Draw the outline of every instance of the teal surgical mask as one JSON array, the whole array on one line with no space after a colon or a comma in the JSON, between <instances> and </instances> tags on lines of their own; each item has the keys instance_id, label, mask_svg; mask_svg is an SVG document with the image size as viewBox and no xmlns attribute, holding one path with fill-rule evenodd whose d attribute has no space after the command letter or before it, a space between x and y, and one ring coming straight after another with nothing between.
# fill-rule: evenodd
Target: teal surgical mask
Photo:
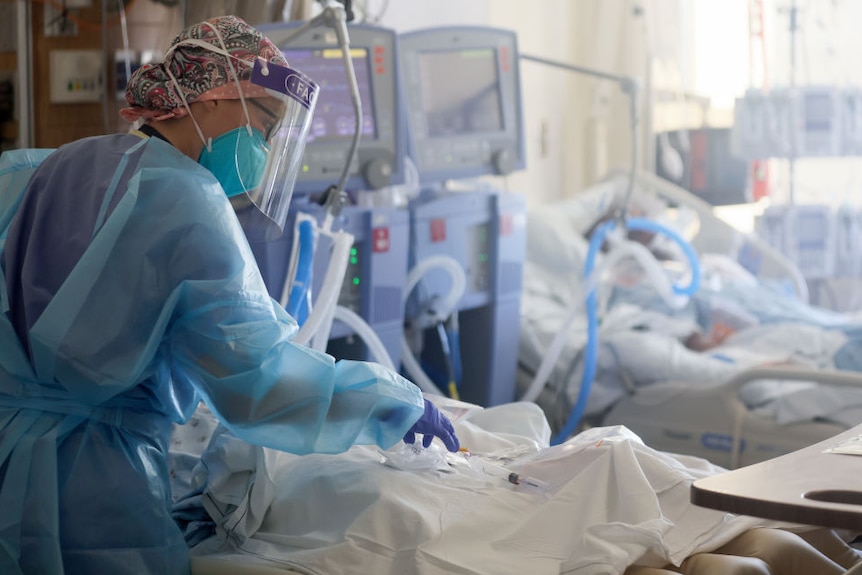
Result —
<instances>
[{"instance_id":1,"label":"teal surgical mask","mask_svg":"<svg viewBox=\"0 0 862 575\"><path fill-rule=\"evenodd\" d=\"M200 164L212 172L222 186L228 197L253 190L261 183L267 164L269 147L260 131L245 125L225 133L211 141L210 145L204 147L198 160Z\"/></svg>"},{"instance_id":2,"label":"teal surgical mask","mask_svg":"<svg viewBox=\"0 0 862 575\"><path fill-rule=\"evenodd\" d=\"M271 240L281 235L287 218L293 186L301 167L302 154L311 124L311 120L318 93L318 86L299 71L257 58L240 60L229 52L217 28L211 26L220 46L197 40L185 40L174 46L189 44L207 49L224 57L231 74L245 117L246 125L221 135L214 140L206 137L194 116L181 86L171 71L171 66L164 67L204 147L197 161L213 173L224 189L247 236L259 240ZM266 127L266 134L251 128L250 105L264 108L271 122L261 121ZM273 109L246 97L244 89L260 98L275 99L281 102ZM235 66L251 67L251 75L245 87Z\"/></svg>"}]
</instances>

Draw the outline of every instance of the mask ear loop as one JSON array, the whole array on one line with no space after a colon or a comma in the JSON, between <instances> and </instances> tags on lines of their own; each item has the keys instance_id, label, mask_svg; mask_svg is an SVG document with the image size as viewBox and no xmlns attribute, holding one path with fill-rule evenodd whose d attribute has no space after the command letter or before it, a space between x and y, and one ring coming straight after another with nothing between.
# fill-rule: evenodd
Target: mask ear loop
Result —
<instances>
[{"instance_id":1,"label":"mask ear loop","mask_svg":"<svg viewBox=\"0 0 862 575\"><path fill-rule=\"evenodd\" d=\"M215 26L208 22L204 22L215 34L223 50L222 54L226 56L226 60L232 74L247 122L246 128L249 136L253 136L249 111L242 90L237 71L234 66L232 60L236 59L244 63L247 62L234 57L229 53L219 30Z\"/></svg>"},{"instance_id":2,"label":"mask ear loop","mask_svg":"<svg viewBox=\"0 0 862 575\"><path fill-rule=\"evenodd\" d=\"M221 49L208 42L197 39L190 39L184 40L171 47L164 56L164 63L165 69L191 118L197 132L208 152L212 150L212 138L207 138L194 117L186 98L175 76L171 73L169 64L172 54L181 45L191 45L203 48L223 56L230 68L247 122L246 128L249 136L253 135L247 104L243 94L237 71L234 66L232 60L248 65L249 63L234 56L229 53L218 29L208 22L203 22L212 29L222 47Z\"/></svg>"},{"instance_id":3,"label":"mask ear loop","mask_svg":"<svg viewBox=\"0 0 862 575\"><path fill-rule=\"evenodd\" d=\"M201 140L208 152L212 152L212 138L207 138L203 133L191 110L186 98L178 82L170 70L170 66L167 58L165 58L165 70L173 83L176 90L184 106L188 113Z\"/></svg>"}]
</instances>

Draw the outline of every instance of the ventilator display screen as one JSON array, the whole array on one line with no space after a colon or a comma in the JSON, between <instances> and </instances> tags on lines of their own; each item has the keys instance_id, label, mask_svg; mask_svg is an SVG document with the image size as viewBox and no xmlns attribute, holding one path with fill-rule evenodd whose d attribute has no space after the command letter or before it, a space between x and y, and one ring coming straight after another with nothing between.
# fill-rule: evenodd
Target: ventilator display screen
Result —
<instances>
[{"instance_id":1,"label":"ventilator display screen","mask_svg":"<svg viewBox=\"0 0 862 575\"><path fill-rule=\"evenodd\" d=\"M476 133L500 132L504 129L495 50L489 48L430 52L422 53L419 60L420 66L423 106L425 113L428 137L445 137Z\"/></svg>"},{"instance_id":2,"label":"ventilator display screen","mask_svg":"<svg viewBox=\"0 0 862 575\"><path fill-rule=\"evenodd\" d=\"M302 71L319 85L320 89L307 142L318 140L352 138L355 131L355 115L341 49L337 48L308 50L283 50L291 68ZM377 139L377 130L372 102L369 54L366 48L351 48L350 52L356 76L362 108L362 138Z\"/></svg>"}]
</instances>

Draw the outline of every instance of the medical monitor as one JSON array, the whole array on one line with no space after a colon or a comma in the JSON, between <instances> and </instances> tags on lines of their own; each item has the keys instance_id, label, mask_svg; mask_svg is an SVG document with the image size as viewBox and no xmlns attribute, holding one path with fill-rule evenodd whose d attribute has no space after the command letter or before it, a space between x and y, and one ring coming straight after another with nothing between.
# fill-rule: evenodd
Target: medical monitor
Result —
<instances>
[{"instance_id":1,"label":"medical monitor","mask_svg":"<svg viewBox=\"0 0 862 575\"><path fill-rule=\"evenodd\" d=\"M410 133L408 152L416 164L422 182L432 182L484 175L503 175L524 167L524 141L517 36L511 31L486 27L443 27L424 29L401 34L399 41L403 81Z\"/></svg>"},{"instance_id":2,"label":"medical monitor","mask_svg":"<svg viewBox=\"0 0 862 575\"><path fill-rule=\"evenodd\" d=\"M291 41L289 35L304 22L286 22L260 26L260 30L280 48L291 66L305 73L319 85L320 89L305 150L302 166L294 191L297 195L322 192L339 180L350 150L355 129L355 116L347 73L343 61L343 53L334 31L326 26L309 29ZM400 98L397 36L393 30L368 25L348 25L349 51L355 72L362 109L362 129L356 157L350 168L349 177L345 187L349 190L371 190L404 182L403 161L406 136L403 122L399 121Z\"/></svg>"}]
</instances>

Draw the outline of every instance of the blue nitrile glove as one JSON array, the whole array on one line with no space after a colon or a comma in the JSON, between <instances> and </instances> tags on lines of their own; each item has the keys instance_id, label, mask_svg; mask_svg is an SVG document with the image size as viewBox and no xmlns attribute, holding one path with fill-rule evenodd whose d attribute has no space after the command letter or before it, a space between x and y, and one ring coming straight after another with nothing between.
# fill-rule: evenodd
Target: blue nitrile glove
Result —
<instances>
[{"instance_id":1,"label":"blue nitrile glove","mask_svg":"<svg viewBox=\"0 0 862 575\"><path fill-rule=\"evenodd\" d=\"M439 411L433 403L426 399L424 413L420 418L410 429L404 437L404 442L410 444L414 443L415 439L415 433L419 433L423 434L423 445L425 448L429 447L435 436L439 437L443 442L447 449L452 452L458 452L460 445L452 425L448 418Z\"/></svg>"}]
</instances>

